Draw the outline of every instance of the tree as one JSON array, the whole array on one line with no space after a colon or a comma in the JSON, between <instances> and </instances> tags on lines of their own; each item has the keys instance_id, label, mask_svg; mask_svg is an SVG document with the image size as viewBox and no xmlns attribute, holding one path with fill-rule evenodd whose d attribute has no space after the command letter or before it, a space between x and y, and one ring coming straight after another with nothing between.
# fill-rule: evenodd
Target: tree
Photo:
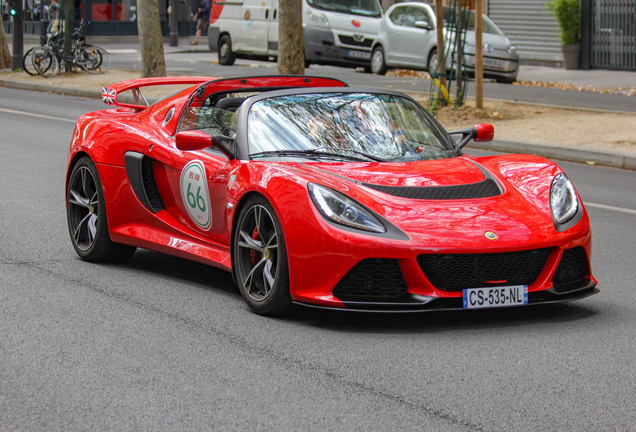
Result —
<instances>
[{"instance_id":1,"label":"tree","mask_svg":"<svg viewBox=\"0 0 636 432\"><path fill-rule=\"evenodd\" d=\"M163 43L161 31L158 0L138 0L138 28L142 61L142 77L166 77L166 70Z\"/></svg>"},{"instance_id":2,"label":"tree","mask_svg":"<svg viewBox=\"0 0 636 432\"><path fill-rule=\"evenodd\" d=\"M12 59L11 54L9 50L8 43L5 35L4 28L3 24L0 24L0 69L7 69L12 67Z\"/></svg>"},{"instance_id":3,"label":"tree","mask_svg":"<svg viewBox=\"0 0 636 432\"><path fill-rule=\"evenodd\" d=\"M278 74L293 74L304 75L305 66L304 53L304 45L302 21L302 0L279 0L279 35L278 58Z\"/></svg>"}]
</instances>

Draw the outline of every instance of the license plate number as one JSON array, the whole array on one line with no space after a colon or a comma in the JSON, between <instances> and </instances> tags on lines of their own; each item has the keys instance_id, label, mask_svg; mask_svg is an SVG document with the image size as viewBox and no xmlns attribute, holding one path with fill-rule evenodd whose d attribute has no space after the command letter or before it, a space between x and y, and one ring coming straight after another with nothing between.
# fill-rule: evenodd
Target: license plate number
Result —
<instances>
[{"instance_id":1,"label":"license plate number","mask_svg":"<svg viewBox=\"0 0 636 432\"><path fill-rule=\"evenodd\" d=\"M370 59L370 54L369 52L361 51L350 50L349 49L348 54L349 57L366 59Z\"/></svg>"},{"instance_id":2,"label":"license plate number","mask_svg":"<svg viewBox=\"0 0 636 432\"><path fill-rule=\"evenodd\" d=\"M528 304L528 289L527 285L519 285L517 286L491 287L468 289L463 289L463 308L467 309L476 308L489 308L510 306L523 305Z\"/></svg>"}]
</instances>

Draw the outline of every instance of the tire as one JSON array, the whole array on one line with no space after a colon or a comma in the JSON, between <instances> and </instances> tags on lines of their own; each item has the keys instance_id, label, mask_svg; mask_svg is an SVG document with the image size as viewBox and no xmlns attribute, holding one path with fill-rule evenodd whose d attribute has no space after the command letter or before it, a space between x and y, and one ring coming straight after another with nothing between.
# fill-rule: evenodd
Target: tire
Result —
<instances>
[{"instance_id":1,"label":"tire","mask_svg":"<svg viewBox=\"0 0 636 432\"><path fill-rule=\"evenodd\" d=\"M289 274L287 256L284 238L279 220L271 204L263 196L257 195L248 199L239 216L233 238L232 251L232 265L234 278L244 299L253 312L263 315L281 315L290 308L292 303L289 286Z\"/></svg>"},{"instance_id":2,"label":"tire","mask_svg":"<svg viewBox=\"0 0 636 432\"><path fill-rule=\"evenodd\" d=\"M93 262L105 262L124 261L133 255L137 248L131 246L114 243L109 237L103 190L96 166L89 157L82 157L74 166L69 177L66 196L67 220L71 241L76 252L82 260Z\"/></svg>"},{"instance_id":3,"label":"tire","mask_svg":"<svg viewBox=\"0 0 636 432\"><path fill-rule=\"evenodd\" d=\"M385 59L385 55L382 47L378 45L373 51L371 58L371 63L370 67L371 73L382 75L386 74L388 69L386 65Z\"/></svg>"},{"instance_id":4,"label":"tire","mask_svg":"<svg viewBox=\"0 0 636 432\"><path fill-rule=\"evenodd\" d=\"M229 66L233 65L236 59L236 54L232 50L232 45L230 36L226 34L220 40L218 46L218 60L219 64Z\"/></svg>"},{"instance_id":5,"label":"tire","mask_svg":"<svg viewBox=\"0 0 636 432\"><path fill-rule=\"evenodd\" d=\"M439 57L438 59L437 49L433 49L430 53L428 58L427 65L427 70L431 76L432 78L434 75L434 71L436 66L438 62Z\"/></svg>"},{"instance_id":6,"label":"tire","mask_svg":"<svg viewBox=\"0 0 636 432\"><path fill-rule=\"evenodd\" d=\"M511 84L515 81L515 79L503 78L496 78L496 82L498 83Z\"/></svg>"},{"instance_id":7,"label":"tire","mask_svg":"<svg viewBox=\"0 0 636 432\"><path fill-rule=\"evenodd\" d=\"M59 72L59 63L57 58L52 49L46 46L38 46L40 47L35 47L31 53L31 63L39 75L47 78L56 76Z\"/></svg>"},{"instance_id":8,"label":"tire","mask_svg":"<svg viewBox=\"0 0 636 432\"><path fill-rule=\"evenodd\" d=\"M79 54L78 63L82 69L89 73L96 74L102 74L107 72L110 70L111 64L110 58L106 50L98 47L88 46L84 46Z\"/></svg>"},{"instance_id":9,"label":"tire","mask_svg":"<svg viewBox=\"0 0 636 432\"><path fill-rule=\"evenodd\" d=\"M33 50L37 47L31 47L24 55L22 61L23 70L30 75L33 76L39 75L32 62L32 54Z\"/></svg>"}]
</instances>

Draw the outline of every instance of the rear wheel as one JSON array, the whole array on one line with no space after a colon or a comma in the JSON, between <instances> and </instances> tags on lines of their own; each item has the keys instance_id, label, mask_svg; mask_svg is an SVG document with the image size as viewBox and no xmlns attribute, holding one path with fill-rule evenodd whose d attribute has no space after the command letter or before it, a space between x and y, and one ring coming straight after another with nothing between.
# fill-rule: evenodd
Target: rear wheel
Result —
<instances>
[{"instance_id":1,"label":"rear wheel","mask_svg":"<svg viewBox=\"0 0 636 432\"><path fill-rule=\"evenodd\" d=\"M269 315L275 315L282 314L290 308L292 302L289 287L289 278L286 248L279 219L270 203L262 196L251 197L241 211L234 236L232 251L232 262L235 279L242 295L251 309L258 314Z\"/></svg>"},{"instance_id":2,"label":"rear wheel","mask_svg":"<svg viewBox=\"0 0 636 432\"><path fill-rule=\"evenodd\" d=\"M218 58L219 64L229 66L233 65L236 59L236 54L232 50L232 45L230 36L226 34L220 39L218 47Z\"/></svg>"},{"instance_id":3,"label":"rear wheel","mask_svg":"<svg viewBox=\"0 0 636 432\"><path fill-rule=\"evenodd\" d=\"M66 200L68 227L73 246L77 254L85 261L94 262L122 261L131 257L135 251L135 247L114 243L109 237L103 191L98 172L95 165L89 157L83 157L74 166L69 177Z\"/></svg>"},{"instance_id":4,"label":"rear wheel","mask_svg":"<svg viewBox=\"0 0 636 432\"><path fill-rule=\"evenodd\" d=\"M386 74L388 69L385 62L385 55L382 47L378 45L373 51L371 59L371 64L370 68L372 73L382 75Z\"/></svg>"},{"instance_id":5,"label":"rear wheel","mask_svg":"<svg viewBox=\"0 0 636 432\"><path fill-rule=\"evenodd\" d=\"M81 67L81 68L90 73L95 74L102 74L107 72L110 70L111 64L110 58L106 50L98 47L84 46L81 50L77 61Z\"/></svg>"}]
</instances>

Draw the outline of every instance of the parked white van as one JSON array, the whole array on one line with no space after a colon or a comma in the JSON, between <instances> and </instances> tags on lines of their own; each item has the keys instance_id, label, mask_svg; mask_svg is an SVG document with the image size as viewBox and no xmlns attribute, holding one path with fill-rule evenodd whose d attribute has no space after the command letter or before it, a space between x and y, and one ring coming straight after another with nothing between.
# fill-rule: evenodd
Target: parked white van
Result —
<instances>
[{"instance_id":1,"label":"parked white van","mask_svg":"<svg viewBox=\"0 0 636 432\"><path fill-rule=\"evenodd\" d=\"M302 0L302 8L306 67L310 64L326 64L348 66L361 66L370 71L371 49L375 38L379 32L382 15L382 9L378 0ZM237 58L276 58L278 54L278 0L213 0L210 26L208 32L209 46L212 51L218 51L218 62L223 65L232 65Z\"/></svg>"}]
</instances>

